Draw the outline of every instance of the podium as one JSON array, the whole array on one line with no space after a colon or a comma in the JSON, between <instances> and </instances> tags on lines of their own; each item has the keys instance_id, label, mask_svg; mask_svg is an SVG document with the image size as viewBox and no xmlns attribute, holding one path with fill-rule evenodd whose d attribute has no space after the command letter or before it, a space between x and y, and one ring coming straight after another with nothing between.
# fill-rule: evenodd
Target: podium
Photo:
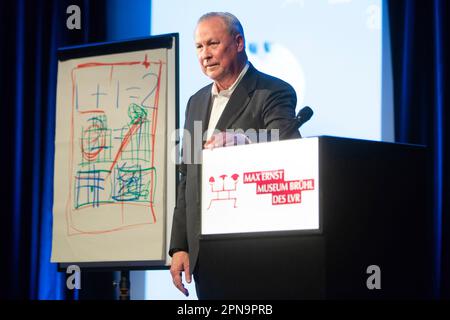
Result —
<instances>
[{"instance_id":1,"label":"podium","mask_svg":"<svg viewBox=\"0 0 450 320\"><path fill-rule=\"evenodd\" d=\"M204 233L208 228L205 216L205 200L202 209L202 234L200 238L199 273L202 299L403 299L430 298L432 290L432 244L431 182L426 148L422 146L377 142L333 137L304 138L292 144L310 143L313 138L319 152L317 158L318 178L315 186L318 198L318 228L294 228L290 230L269 230L254 232L222 232ZM295 156L288 141L259 144L258 148L271 148L271 144L285 143L287 152L279 155L280 166L272 169L280 169L286 159L296 162L300 166L311 155L305 154L299 158L289 159ZM247 146L237 146L222 151L239 156ZM247 159L246 164L256 166L265 160L260 157ZM259 201L267 201L268 196L256 195ZM227 167L227 157L223 157L223 168ZM203 166L209 166L205 156ZM208 177L203 175L203 183L207 182ZM207 197L204 186L202 197ZM238 225L240 221L236 220L231 225ZM377 283L378 288L373 288L372 283Z\"/></svg>"}]
</instances>

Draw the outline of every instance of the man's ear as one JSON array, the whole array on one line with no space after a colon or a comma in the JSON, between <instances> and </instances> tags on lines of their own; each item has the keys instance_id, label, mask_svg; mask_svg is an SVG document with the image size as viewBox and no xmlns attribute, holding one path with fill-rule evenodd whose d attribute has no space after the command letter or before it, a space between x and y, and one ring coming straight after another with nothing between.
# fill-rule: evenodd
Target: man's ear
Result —
<instances>
[{"instance_id":1,"label":"man's ear","mask_svg":"<svg viewBox=\"0 0 450 320\"><path fill-rule=\"evenodd\" d=\"M238 52L242 52L244 49L245 48L244 39L242 36L243 35L237 34L239 35L236 35L235 39L237 46Z\"/></svg>"}]
</instances>

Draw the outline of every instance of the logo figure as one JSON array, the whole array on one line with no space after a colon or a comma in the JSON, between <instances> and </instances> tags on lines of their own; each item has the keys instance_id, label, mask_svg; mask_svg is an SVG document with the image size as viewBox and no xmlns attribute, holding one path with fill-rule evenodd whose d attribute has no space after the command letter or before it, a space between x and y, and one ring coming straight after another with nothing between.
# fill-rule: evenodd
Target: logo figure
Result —
<instances>
[{"instance_id":1,"label":"logo figure","mask_svg":"<svg viewBox=\"0 0 450 320\"><path fill-rule=\"evenodd\" d=\"M369 290L381 290L381 268L377 265L371 265L367 267L366 273L370 275L366 281L366 285Z\"/></svg>"},{"instance_id":2,"label":"logo figure","mask_svg":"<svg viewBox=\"0 0 450 320\"><path fill-rule=\"evenodd\" d=\"M237 208L236 204L237 200L235 193L236 192L239 175L235 173L230 177L227 178L227 175L221 175L218 183L217 184L215 178L211 176L209 180L210 188L211 193L212 192L213 196L210 202L207 211L211 208L212 203L215 201L233 201L233 208Z\"/></svg>"},{"instance_id":3,"label":"logo figure","mask_svg":"<svg viewBox=\"0 0 450 320\"><path fill-rule=\"evenodd\" d=\"M71 275L67 277L66 284L67 288L70 290L76 289L79 290L81 289L81 270L79 266L77 265L71 265L67 267L66 273Z\"/></svg>"},{"instance_id":4,"label":"logo figure","mask_svg":"<svg viewBox=\"0 0 450 320\"><path fill-rule=\"evenodd\" d=\"M67 18L66 23L66 27L70 30L76 29L79 30L81 29L81 10L79 6L75 5L71 5L67 7L66 12L68 14L72 14Z\"/></svg>"}]
</instances>

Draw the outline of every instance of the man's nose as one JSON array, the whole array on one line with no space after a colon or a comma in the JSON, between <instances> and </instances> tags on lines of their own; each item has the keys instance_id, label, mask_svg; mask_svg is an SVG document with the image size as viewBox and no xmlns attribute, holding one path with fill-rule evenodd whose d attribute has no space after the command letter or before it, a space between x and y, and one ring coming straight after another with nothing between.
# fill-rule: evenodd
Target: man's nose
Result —
<instances>
[{"instance_id":1,"label":"man's nose","mask_svg":"<svg viewBox=\"0 0 450 320\"><path fill-rule=\"evenodd\" d=\"M206 48L202 50L200 55L202 62L205 60L211 59L212 55L209 49L207 48Z\"/></svg>"}]
</instances>

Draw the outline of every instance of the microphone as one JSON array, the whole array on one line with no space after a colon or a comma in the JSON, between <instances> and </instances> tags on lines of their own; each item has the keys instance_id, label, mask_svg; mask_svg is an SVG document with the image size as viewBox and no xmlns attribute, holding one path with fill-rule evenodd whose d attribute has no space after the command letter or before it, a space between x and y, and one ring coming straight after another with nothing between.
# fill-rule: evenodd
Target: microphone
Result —
<instances>
[{"instance_id":1,"label":"microphone","mask_svg":"<svg viewBox=\"0 0 450 320\"><path fill-rule=\"evenodd\" d=\"M285 132L286 132L285 138L288 137L297 137L299 128L305 123L312 117L313 113L312 109L308 106L304 106L298 113L296 117L292 118L292 120L288 126Z\"/></svg>"},{"instance_id":2,"label":"microphone","mask_svg":"<svg viewBox=\"0 0 450 320\"><path fill-rule=\"evenodd\" d=\"M313 111L309 106L305 106L300 110L295 118L295 119L297 123L297 129L299 128L305 123L310 120L310 119L313 115Z\"/></svg>"},{"instance_id":3,"label":"microphone","mask_svg":"<svg viewBox=\"0 0 450 320\"><path fill-rule=\"evenodd\" d=\"M284 130L282 130L283 134L281 138L282 139L288 139L297 138L299 131L298 133L299 128L311 118L313 114L313 110L308 106L304 106L298 113L296 117L289 119L289 123ZM269 141L272 141L272 137L270 136Z\"/></svg>"}]
</instances>

